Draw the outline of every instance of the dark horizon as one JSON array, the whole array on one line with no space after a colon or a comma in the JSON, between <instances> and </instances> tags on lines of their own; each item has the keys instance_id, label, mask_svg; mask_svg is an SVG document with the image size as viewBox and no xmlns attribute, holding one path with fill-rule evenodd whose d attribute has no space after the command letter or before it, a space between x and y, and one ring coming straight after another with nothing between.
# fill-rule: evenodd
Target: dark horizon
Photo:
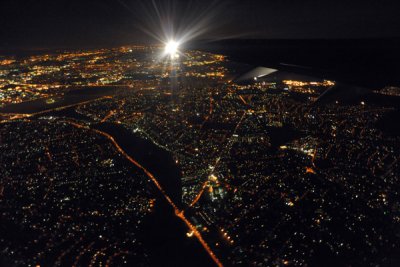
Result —
<instances>
[{"instance_id":1,"label":"dark horizon","mask_svg":"<svg viewBox=\"0 0 400 267\"><path fill-rule=\"evenodd\" d=\"M265 38L248 38L228 39L216 40L208 39L194 40L184 45L183 49L188 49L209 43L219 43L232 42L238 44L248 42L266 44L264 43L276 44L283 43L289 45L295 45L299 43L329 43L344 44L349 43L363 45L379 42L381 43L385 41L397 44L400 42L400 36L398 37L385 37L363 38L308 38L296 39L286 38L288 39L280 38L271 39ZM63 44L51 45L53 44L45 45L29 45L31 46L23 45L0 46L0 53L9 53L13 54L17 52L41 52L56 51L69 50L69 51L85 49L99 49L103 48L108 49L117 48L125 46L133 46L137 45L152 46L163 45L156 41L133 41L129 42L115 42L92 44ZM391 46L393 45L387 44Z\"/></svg>"},{"instance_id":2,"label":"dark horizon","mask_svg":"<svg viewBox=\"0 0 400 267\"><path fill-rule=\"evenodd\" d=\"M279 40L326 39L331 40L354 39L383 39L400 38L400 19L397 15L394 1L379 2L358 0L349 2L339 1L332 3L317 3L310 1L295 2L287 1L262 1L256 0L244 1L185 1L181 0L155 1L122 0L116 1L105 0L95 1L54 1L44 0L38 1L6 0L0 4L1 13L0 20L2 26L0 30L1 37L0 49L69 48L115 46L130 44L147 44L160 42L152 34L159 36L162 30L178 35L194 29L194 40L201 39L219 40L224 39L262 39Z\"/></svg>"}]
</instances>

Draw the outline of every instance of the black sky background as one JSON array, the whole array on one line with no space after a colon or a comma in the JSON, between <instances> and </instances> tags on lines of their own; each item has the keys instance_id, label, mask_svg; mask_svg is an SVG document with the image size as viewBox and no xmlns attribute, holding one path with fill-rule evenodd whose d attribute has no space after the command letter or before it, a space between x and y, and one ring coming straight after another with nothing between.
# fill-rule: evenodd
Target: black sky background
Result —
<instances>
[{"instance_id":1,"label":"black sky background","mask_svg":"<svg viewBox=\"0 0 400 267\"><path fill-rule=\"evenodd\" d=\"M191 18L195 18L203 11L211 17L204 27L208 30L198 38L206 39L241 38L291 39L338 39L361 38L400 38L400 5L393 1L363 0L331 1L291 0L228 0L224 1L198 0L154 0L163 18L170 16L174 28L189 23ZM89 1L73 0L0 0L0 48L35 48L101 46L140 43L154 43L155 39L144 33L143 29L159 31L157 23L148 23L148 21L159 21L152 6L152 0L95 0Z\"/></svg>"}]
</instances>

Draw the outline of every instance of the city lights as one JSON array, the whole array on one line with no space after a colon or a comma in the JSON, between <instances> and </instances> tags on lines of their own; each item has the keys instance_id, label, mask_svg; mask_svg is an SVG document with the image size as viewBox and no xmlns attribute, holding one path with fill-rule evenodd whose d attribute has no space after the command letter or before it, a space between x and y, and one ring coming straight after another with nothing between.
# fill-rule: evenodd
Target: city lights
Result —
<instances>
[{"instance_id":1,"label":"city lights","mask_svg":"<svg viewBox=\"0 0 400 267\"><path fill-rule=\"evenodd\" d=\"M155 238L162 240L171 235L183 236L182 241L197 244L197 248L188 248L190 252L217 266L255 265L268 266L275 264L301 266L314 261L314 252L323 247L329 257L346 259L349 251L362 251L362 255L354 254L356 266L367 266L376 254L388 251L388 246L398 245L395 231L399 221L397 205L399 198L390 192L398 182L399 139L387 136L378 125L393 109L374 103L372 97L344 105L342 98L323 105L314 105L317 98L336 83L330 81L288 73L267 77L277 70L259 68L239 76L249 65L229 61L227 57L191 49L184 37L172 30L154 46L125 46L120 48L54 52L23 57L4 56L0 62L9 62L0 69L0 148L2 152L0 163L5 174L0 183L0 208L4 209L11 234L0 238L0 244L12 262L44 266L49 260L56 265L83 265L86 259L93 258L93 265L124 266L134 262L146 266L151 262L174 266L174 259L157 257L146 239L148 220L165 216L166 220L153 220L154 226L163 230L154 233ZM34 242L27 243L14 237L20 233L11 231L29 225L25 230ZM122 142L119 130L133 142L146 142L146 149L139 149ZM400 88L389 87L373 94L400 95ZM69 93L79 93L81 100L68 102ZM178 242L174 255L187 253ZM177 227L168 221L176 221L185 227ZM72 87L84 89L71 92Z\"/></svg>"}]
</instances>

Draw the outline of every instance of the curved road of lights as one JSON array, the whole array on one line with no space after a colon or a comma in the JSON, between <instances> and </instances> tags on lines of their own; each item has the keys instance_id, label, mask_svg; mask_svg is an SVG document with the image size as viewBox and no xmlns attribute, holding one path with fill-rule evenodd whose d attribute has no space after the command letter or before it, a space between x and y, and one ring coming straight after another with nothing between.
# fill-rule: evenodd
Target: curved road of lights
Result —
<instances>
[{"instance_id":1,"label":"curved road of lights","mask_svg":"<svg viewBox=\"0 0 400 267\"><path fill-rule=\"evenodd\" d=\"M187 226L198 240L205 250L216 264L217 266L222 267L222 264L210 247L203 238L201 234L197 229L185 216L183 210L180 210L173 201L168 195L162 187L154 175L134 159L125 152L122 148L115 140L112 136L105 132L95 129L90 128L84 125L75 122L69 121L65 121L68 123L78 128L90 130L95 132L107 138L123 156L133 164L144 172L152 181L167 201L173 208L176 216L182 220Z\"/></svg>"}]
</instances>

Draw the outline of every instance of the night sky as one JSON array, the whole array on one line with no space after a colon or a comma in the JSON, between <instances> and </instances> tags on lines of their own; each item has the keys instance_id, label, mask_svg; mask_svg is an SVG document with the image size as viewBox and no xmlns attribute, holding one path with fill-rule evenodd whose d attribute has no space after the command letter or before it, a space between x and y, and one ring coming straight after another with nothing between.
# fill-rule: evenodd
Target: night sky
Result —
<instances>
[{"instance_id":1,"label":"night sky","mask_svg":"<svg viewBox=\"0 0 400 267\"><path fill-rule=\"evenodd\" d=\"M284 0L237 0L215 1L204 0L192 1L186 0L164 1L154 1L158 9L160 20L151 0L95 0L91 1L75 0L2 0L0 4L0 47L6 48L21 47L27 48L32 47L42 48L80 46L96 46L156 42L147 32L158 32L161 23L175 29L195 23L202 28L200 36L195 37L204 39L243 38L290 39L327 38L332 39L343 38L359 38L400 37L400 18L395 1L350 0L344 1L316 1L304 0L300 1Z\"/></svg>"}]
</instances>

